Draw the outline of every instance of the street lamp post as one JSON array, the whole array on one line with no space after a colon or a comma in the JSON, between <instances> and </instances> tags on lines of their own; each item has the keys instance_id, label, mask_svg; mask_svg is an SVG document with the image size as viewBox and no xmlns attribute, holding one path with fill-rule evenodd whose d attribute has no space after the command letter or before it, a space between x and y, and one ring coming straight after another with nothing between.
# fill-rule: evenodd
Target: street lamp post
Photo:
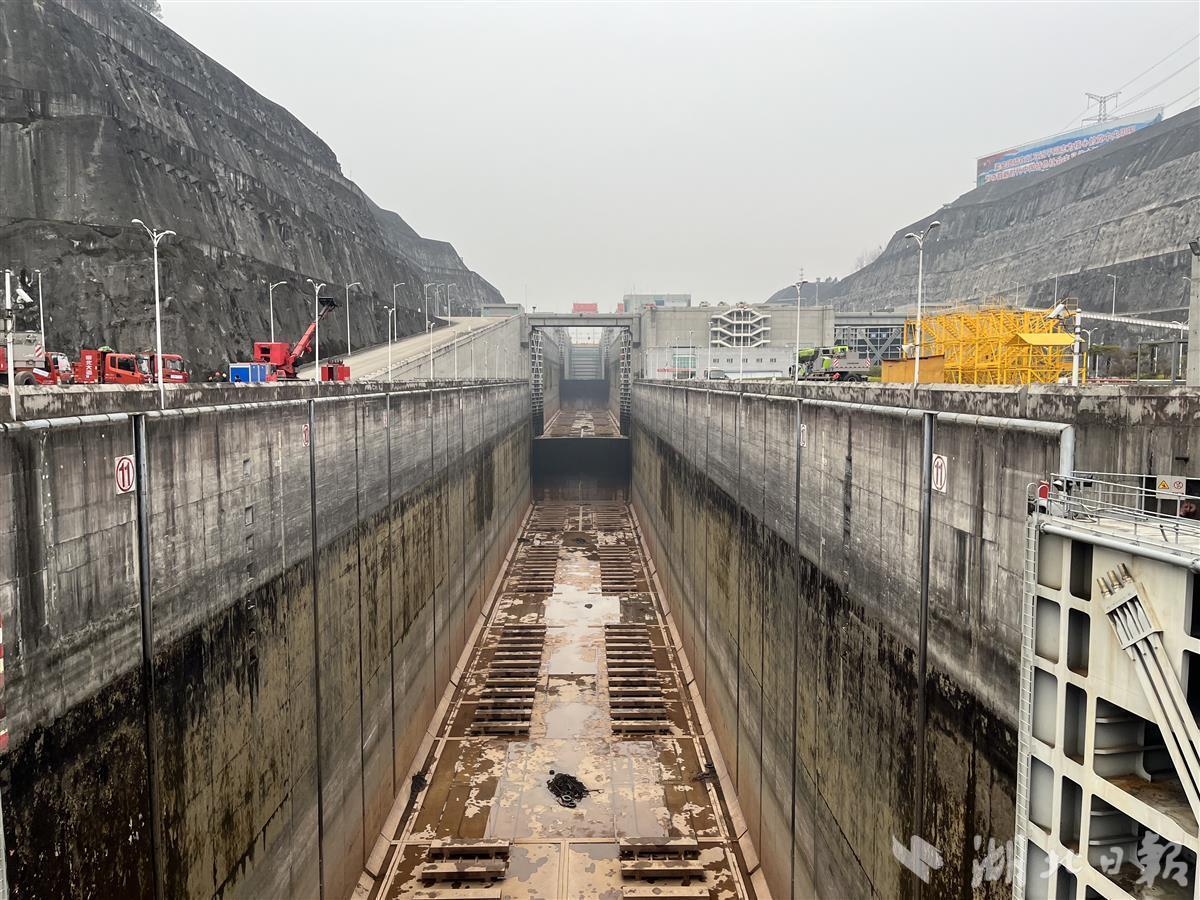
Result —
<instances>
[{"instance_id":1,"label":"street lamp post","mask_svg":"<svg viewBox=\"0 0 1200 900\"><path fill-rule=\"evenodd\" d=\"M317 283L311 278L307 278L306 281L314 287L314 350L315 356L314 360L315 370L316 394L319 395L320 377L319 334L320 311L319 307L320 291L327 285L324 283Z\"/></svg>"},{"instance_id":2,"label":"street lamp post","mask_svg":"<svg viewBox=\"0 0 1200 900\"><path fill-rule=\"evenodd\" d=\"M1191 254L1190 261L1188 333L1188 350L1186 368L1186 385L1193 388L1200 387L1200 294L1197 290L1197 282L1200 278L1200 236L1187 242Z\"/></svg>"},{"instance_id":3,"label":"street lamp post","mask_svg":"<svg viewBox=\"0 0 1200 900\"><path fill-rule=\"evenodd\" d=\"M345 283L345 297L347 325L347 356L351 355L351 325L349 295L349 289L356 286L361 286L361 282Z\"/></svg>"},{"instance_id":4,"label":"street lamp post","mask_svg":"<svg viewBox=\"0 0 1200 900\"><path fill-rule=\"evenodd\" d=\"M393 293L393 302L389 318L388 347L388 377L389 383L393 382L392 347L396 331L398 330L396 314L397 302L396 288L406 285L402 282L400 283L394 283L392 287Z\"/></svg>"},{"instance_id":5,"label":"street lamp post","mask_svg":"<svg viewBox=\"0 0 1200 900\"><path fill-rule=\"evenodd\" d=\"M431 384L434 379L434 352L433 329L433 323L431 322L427 324L427 329L429 336L429 344L430 378Z\"/></svg>"},{"instance_id":6,"label":"street lamp post","mask_svg":"<svg viewBox=\"0 0 1200 900\"><path fill-rule=\"evenodd\" d=\"M1111 274L1106 274L1107 277L1112 279L1112 301L1111 314L1116 315L1117 286L1118 276Z\"/></svg>"},{"instance_id":7,"label":"street lamp post","mask_svg":"<svg viewBox=\"0 0 1200 900\"><path fill-rule=\"evenodd\" d=\"M800 338L800 322L801 290L803 285L808 282L802 277L796 284L796 310L795 341L792 361L793 379L794 384L798 383L799 377L798 353Z\"/></svg>"},{"instance_id":8,"label":"street lamp post","mask_svg":"<svg viewBox=\"0 0 1200 900\"><path fill-rule=\"evenodd\" d=\"M915 388L919 382L919 375L922 339L923 283L923 252L925 240L933 231L941 226L940 221L933 221L922 231L918 233L909 232L904 238L915 240L918 247L917 311L915 341L915 354L913 384Z\"/></svg>"},{"instance_id":9,"label":"street lamp post","mask_svg":"<svg viewBox=\"0 0 1200 900\"><path fill-rule=\"evenodd\" d=\"M423 285L423 290L425 305L425 312L426 328L428 329L430 320L429 315L429 300L428 289L432 286L436 286L437 283L427 283Z\"/></svg>"},{"instance_id":10,"label":"street lamp post","mask_svg":"<svg viewBox=\"0 0 1200 900\"><path fill-rule=\"evenodd\" d=\"M273 344L275 341L275 320L273 310L273 292L275 288L286 284L285 280L269 284L269 299L270 321L270 339Z\"/></svg>"},{"instance_id":11,"label":"street lamp post","mask_svg":"<svg viewBox=\"0 0 1200 900\"><path fill-rule=\"evenodd\" d=\"M39 329L41 345L43 354L47 352L46 343L43 298L42 285L42 269L35 270L38 280Z\"/></svg>"},{"instance_id":12,"label":"street lamp post","mask_svg":"<svg viewBox=\"0 0 1200 900\"><path fill-rule=\"evenodd\" d=\"M169 236L176 235L173 231L158 231L150 228L141 220L136 218L131 220L132 224L140 225L147 233L151 239L153 251L155 306L156 336L157 347L156 352L155 367L157 371L160 397L160 408L165 408L165 388L162 357L161 311L160 294L160 279L158 259L158 248L160 241Z\"/></svg>"},{"instance_id":13,"label":"street lamp post","mask_svg":"<svg viewBox=\"0 0 1200 900\"><path fill-rule=\"evenodd\" d=\"M5 284L5 298L4 317L7 369L7 381L10 409L10 417L13 422L17 422L17 402L15 372L15 365L13 365L15 315L12 308L12 291L11 287L12 271L6 268L4 272Z\"/></svg>"}]
</instances>

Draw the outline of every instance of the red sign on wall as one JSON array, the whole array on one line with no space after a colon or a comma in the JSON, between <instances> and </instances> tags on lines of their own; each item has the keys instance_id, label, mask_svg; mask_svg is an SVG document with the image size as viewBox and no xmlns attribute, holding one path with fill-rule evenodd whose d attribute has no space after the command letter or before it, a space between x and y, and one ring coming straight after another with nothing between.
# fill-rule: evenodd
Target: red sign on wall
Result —
<instances>
[{"instance_id":1,"label":"red sign on wall","mask_svg":"<svg viewBox=\"0 0 1200 900\"><path fill-rule=\"evenodd\" d=\"M116 458L114 468L114 477L117 495L133 492L135 484L135 471L133 455L124 455Z\"/></svg>"}]
</instances>

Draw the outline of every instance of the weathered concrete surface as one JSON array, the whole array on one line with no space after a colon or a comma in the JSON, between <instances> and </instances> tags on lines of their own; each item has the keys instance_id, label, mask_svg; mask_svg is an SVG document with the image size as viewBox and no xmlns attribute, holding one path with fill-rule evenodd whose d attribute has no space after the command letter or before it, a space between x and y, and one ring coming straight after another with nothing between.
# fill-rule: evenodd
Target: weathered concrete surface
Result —
<instances>
[{"instance_id":1,"label":"weathered concrete surface","mask_svg":"<svg viewBox=\"0 0 1200 900\"><path fill-rule=\"evenodd\" d=\"M949 489L932 503L928 718L924 735L917 733L921 421L859 406L829 407L792 399L828 399L1076 423L1080 468L1113 471L1152 471L1156 465L1195 477L1200 471L1200 396L1195 392L1074 391L1058 389L922 390L916 394L875 386L775 385L763 396L761 384L712 390L638 382L633 407L633 498L750 830L775 896L912 897L917 883L892 854L892 838L906 847L914 830L915 746L926 745L925 836L946 858L925 896L960 897L1008 896L1004 880L972 888L977 836L1003 844L1012 835L1023 534L1028 486L1058 468L1058 438L983 419L938 423L933 450L949 459Z\"/></svg>"},{"instance_id":2,"label":"weathered concrete surface","mask_svg":"<svg viewBox=\"0 0 1200 900\"><path fill-rule=\"evenodd\" d=\"M160 824L165 897L348 897L409 765L530 494L528 388L520 384L323 398L312 407L312 466L304 439L311 409L307 400L146 416L154 688L151 706L160 782L158 808L150 809L139 582L139 536L133 495L115 495L113 459L134 450L130 420L6 428L0 436L0 521L8 534L0 554L0 602L4 618L10 750L3 760L8 874L14 897L136 898L152 896L151 822Z\"/></svg>"},{"instance_id":3,"label":"weathered concrete surface","mask_svg":"<svg viewBox=\"0 0 1200 900\"><path fill-rule=\"evenodd\" d=\"M528 337L522 316L506 318L484 317L454 317L450 327L438 326L432 332L432 349L429 332L393 341L390 352L391 374L389 379L389 349L387 343L358 349L342 360L349 366L352 380L384 383L402 381L428 381L431 376L431 354L434 380L477 380L503 378L529 379ZM304 365L299 372L301 379L312 379L316 366Z\"/></svg>"},{"instance_id":4,"label":"weathered concrete surface","mask_svg":"<svg viewBox=\"0 0 1200 900\"><path fill-rule=\"evenodd\" d=\"M158 385L70 385L66 386L31 386L18 388L18 423L45 419L156 411L160 406ZM324 383L318 388L312 381L298 380L293 382L249 384L211 383L198 382L165 386L166 409L179 413L195 409L226 405L257 404L276 401L300 401L318 398L343 398L377 394L389 389L387 382L364 382ZM0 388L0 425L11 422L5 382ZM430 382L413 380L391 388L406 391L427 389ZM458 386L472 388L481 386L485 380L467 377ZM442 374L439 364L437 374L440 381ZM434 384L443 389L446 384Z\"/></svg>"},{"instance_id":5,"label":"weathered concrete surface","mask_svg":"<svg viewBox=\"0 0 1200 900\"><path fill-rule=\"evenodd\" d=\"M1112 310L1112 274L1118 276L1117 309L1130 315L1164 309L1157 317L1167 321L1187 319L1189 262L1188 240L1200 233L1200 109L1193 108L1043 173L994 183L970 191L922 219L898 229L877 261L831 285L821 284L820 298L840 308L873 309L914 305L916 296L917 253L903 235L939 219L943 226L925 253L925 300L932 303L961 302L999 297L1020 305L1049 307L1056 295L1079 297L1084 309L1101 312ZM1128 328L1114 335L1098 324L1095 342L1128 336ZM786 286L771 299L794 299L794 287Z\"/></svg>"},{"instance_id":6,"label":"weathered concrete surface","mask_svg":"<svg viewBox=\"0 0 1200 900\"><path fill-rule=\"evenodd\" d=\"M43 269L49 345L64 351L106 343L129 351L151 345L154 331L153 284L147 237L131 218L179 233L161 246L164 344L204 369L249 356L252 343L270 335L266 282L287 281L275 294L277 337L296 341L308 324L313 295L304 278L330 283L326 295L344 301L344 282L363 282L351 295L354 347L386 340L384 318L370 311L392 301L392 284L400 282L399 334L422 329L423 283L454 282L456 310L501 300L494 288L468 268L450 244L422 238L396 214L379 208L343 174L332 150L292 115L254 90L134 4L118 0L21 0L0 4L0 254L12 268ZM322 350L342 353L347 342L345 311L337 311L322 335Z\"/></svg>"},{"instance_id":7,"label":"weathered concrete surface","mask_svg":"<svg viewBox=\"0 0 1200 900\"><path fill-rule=\"evenodd\" d=\"M404 900L422 887L418 874L432 841L486 840L511 842L506 873L495 884L507 898L616 900L625 888L652 886L621 874L618 841L625 838L661 841L696 841L704 870L688 882L726 900L769 900L750 886L730 791L718 781L694 777L714 760L713 751L651 583L626 504L605 500L537 501L513 551L512 560L423 766L430 782L400 818L373 897ZM476 728L496 712L482 709L489 686L495 687L497 652L520 628L529 653L527 706L503 716L525 731L514 735L483 735ZM572 773L594 791L572 808L561 807L545 786L548 770ZM621 735L618 730L632 718L659 722L657 730ZM642 688L620 687L616 678L647 674L652 681ZM630 574L620 588L604 574L614 564ZM665 891L678 889L680 879L658 876L651 884ZM532 566L547 580L535 586L526 580ZM629 697L638 691L640 710L630 711ZM634 654L645 659L637 668L627 665Z\"/></svg>"}]
</instances>

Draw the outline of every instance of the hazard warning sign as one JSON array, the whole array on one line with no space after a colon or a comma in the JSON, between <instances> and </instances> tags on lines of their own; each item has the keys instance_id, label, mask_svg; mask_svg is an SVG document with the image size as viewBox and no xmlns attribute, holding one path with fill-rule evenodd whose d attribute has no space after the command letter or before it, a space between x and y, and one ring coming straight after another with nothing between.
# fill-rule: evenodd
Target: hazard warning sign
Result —
<instances>
[{"instance_id":1,"label":"hazard warning sign","mask_svg":"<svg viewBox=\"0 0 1200 900\"><path fill-rule=\"evenodd\" d=\"M1177 499L1186 494L1186 477L1178 475L1154 475L1156 496L1160 499Z\"/></svg>"}]
</instances>

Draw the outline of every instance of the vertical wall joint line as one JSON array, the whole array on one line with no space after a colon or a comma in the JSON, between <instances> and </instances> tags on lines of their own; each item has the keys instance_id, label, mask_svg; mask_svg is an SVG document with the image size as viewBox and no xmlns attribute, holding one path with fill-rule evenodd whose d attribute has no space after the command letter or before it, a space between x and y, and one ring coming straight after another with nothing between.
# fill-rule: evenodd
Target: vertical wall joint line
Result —
<instances>
[{"instance_id":1,"label":"vertical wall joint line","mask_svg":"<svg viewBox=\"0 0 1200 900\"><path fill-rule=\"evenodd\" d=\"M154 641L151 572L151 535L149 519L149 467L144 414L132 416L135 451L135 490L138 554L138 577L141 624L141 654L145 735L148 770L148 794L154 897L158 900L165 898L164 873L162 857L163 845L160 793L161 787L156 727L156 693L154 673Z\"/></svg>"},{"instance_id":2,"label":"vertical wall joint line","mask_svg":"<svg viewBox=\"0 0 1200 900\"><path fill-rule=\"evenodd\" d=\"M387 455L386 477L387 481L388 567L388 630L389 634L388 655L390 691L389 717L391 726L391 764L393 793L398 795L396 763L395 677L394 573L393 568L393 525L394 513L392 453L392 419L390 399L391 393L385 394L385 451Z\"/></svg>"},{"instance_id":3,"label":"vertical wall joint line","mask_svg":"<svg viewBox=\"0 0 1200 900\"><path fill-rule=\"evenodd\" d=\"M924 840L924 806L926 761L928 637L932 499L932 465L937 413L927 412L922 415L922 435L920 523L920 588L918 644L916 753L914 785L915 789L913 835ZM916 886L918 900L921 894L922 883L918 879Z\"/></svg>"},{"instance_id":4,"label":"vertical wall joint line","mask_svg":"<svg viewBox=\"0 0 1200 900\"><path fill-rule=\"evenodd\" d=\"M360 444L360 431L365 442L366 414L364 404L372 401L355 400L351 405L354 411L355 513L357 525L355 529L356 573L357 640L359 712L360 812L362 838L363 866L369 853L367 833L367 812L365 778L366 759L365 744L366 729L365 724L365 684L362 615L362 544L363 522L361 503L361 476L362 452Z\"/></svg>"},{"instance_id":5,"label":"vertical wall joint line","mask_svg":"<svg viewBox=\"0 0 1200 900\"><path fill-rule=\"evenodd\" d=\"M309 400L308 405L309 432L310 518L311 540L311 562L314 668L316 789L317 797L317 839L319 882L319 897L324 898L325 892L323 838L323 814L324 810L323 791L321 673L320 628L318 579L319 573L319 539L317 505L317 472L315 454L318 437L315 419L315 401Z\"/></svg>"}]
</instances>

